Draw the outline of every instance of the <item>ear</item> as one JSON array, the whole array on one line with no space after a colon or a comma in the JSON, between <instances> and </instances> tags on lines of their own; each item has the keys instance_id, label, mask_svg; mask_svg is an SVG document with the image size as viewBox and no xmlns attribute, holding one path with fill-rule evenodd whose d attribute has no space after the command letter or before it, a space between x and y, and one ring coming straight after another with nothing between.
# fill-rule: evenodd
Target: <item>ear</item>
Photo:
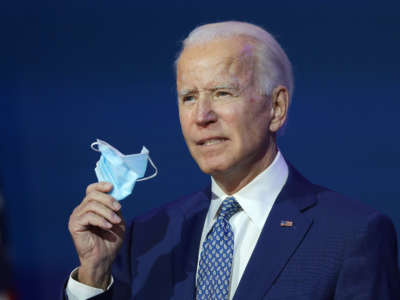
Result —
<instances>
[{"instance_id":1,"label":"ear","mask_svg":"<svg viewBox=\"0 0 400 300\"><path fill-rule=\"evenodd\" d=\"M277 132L284 124L286 120L288 112L289 102L289 94L287 88L280 85L273 89L271 100L271 119L269 129L272 132Z\"/></svg>"}]
</instances>

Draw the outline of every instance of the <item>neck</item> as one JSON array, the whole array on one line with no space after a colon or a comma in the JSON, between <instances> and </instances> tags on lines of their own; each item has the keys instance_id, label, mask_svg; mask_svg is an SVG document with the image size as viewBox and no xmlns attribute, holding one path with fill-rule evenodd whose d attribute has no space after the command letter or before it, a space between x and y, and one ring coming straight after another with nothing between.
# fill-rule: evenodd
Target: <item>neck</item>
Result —
<instances>
[{"instance_id":1,"label":"neck","mask_svg":"<svg viewBox=\"0 0 400 300\"><path fill-rule=\"evenodd\" d=\"M249 183L258 175L270 166L276 156L278 151L274 141L263 154L259 157L255 157L253 161L247 166L240 165L234 170L227 171L222 174L213 174L213 178L219 186L227 195L231 195L237 192Z\"/></svg>"}]
</instances>

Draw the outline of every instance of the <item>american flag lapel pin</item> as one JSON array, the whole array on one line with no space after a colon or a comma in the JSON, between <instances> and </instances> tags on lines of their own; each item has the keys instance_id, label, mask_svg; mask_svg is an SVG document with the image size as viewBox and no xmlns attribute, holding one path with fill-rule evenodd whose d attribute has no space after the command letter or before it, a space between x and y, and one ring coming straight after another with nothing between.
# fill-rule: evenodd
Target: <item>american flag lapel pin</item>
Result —
<instances>
[{"instance_id":1,"label":"american flag lapel pin","mask_svg":"<svg viewBox=\"0 0 400 300\"><path fill-rule=\"evenodd\" d=\"M282 227L293 227L293 221L283 220L281 220L280 225Z\"/></svg>"}]
</instances>

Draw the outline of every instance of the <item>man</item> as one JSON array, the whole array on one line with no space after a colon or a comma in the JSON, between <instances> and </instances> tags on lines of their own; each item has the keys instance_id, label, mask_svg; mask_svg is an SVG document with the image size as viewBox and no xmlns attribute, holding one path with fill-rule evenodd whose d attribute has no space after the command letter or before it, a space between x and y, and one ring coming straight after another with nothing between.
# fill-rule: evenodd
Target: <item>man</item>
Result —
<instances>
[{"instance_id":1,"label":"man","mask_svg":"<svg viewBox=\"0 0 400 300\"><path fill-rule=\"evenodd\" d=\"M81 264L72 274L65 292L71 300L94 296L100 299L400 299L400 282L397 264L396 234L390 220L376 211L309 182L285 161L276 144L276 133L285 124L293 87L291 65L284 52L270 34L255 25L239 22L223 22L199 27L188 36L176 64L179 113L182 131L191 154L203 172L211 175L211 187L183 198L136 219L126 228L120 213L121 205L107 194L113 187L107 183L96 183L88 186L86 196L70 217L69 227Z\"/></svg>"}]
</instances>

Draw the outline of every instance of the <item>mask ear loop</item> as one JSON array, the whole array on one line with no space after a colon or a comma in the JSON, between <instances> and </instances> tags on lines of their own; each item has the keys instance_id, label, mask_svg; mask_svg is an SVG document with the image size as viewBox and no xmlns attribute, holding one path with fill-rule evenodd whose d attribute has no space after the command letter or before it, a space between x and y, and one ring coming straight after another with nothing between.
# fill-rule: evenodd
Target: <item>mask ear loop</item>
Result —
<instances>
[{"instance_id":1,"label":"mask ear loop","mask_svg":"<svg viewBox=\"0 0 400 300\"><path fill-rule=\"evenodd\" d=\"M154 168L155 172L151 175L150 176L135 180L138 181L136 182L143 181L153 178L158 175L158 170L157 168L151 159L149 155L148 157L148 161L149 160L152 167Z\"/></svg>"},{"instance_id":2,"label":"mask ear loop","mask_svg":"<svg viewBox=\"0 0 400 300\"><path fill-rule=\"evenodd\" d=\"M91 149L97 152L101 152L98 148L98 144L99 144L97 140L96 142L94 142L90 145ZM95 147L97 144L97 148Z\"/></svg>"}]
</instances>

